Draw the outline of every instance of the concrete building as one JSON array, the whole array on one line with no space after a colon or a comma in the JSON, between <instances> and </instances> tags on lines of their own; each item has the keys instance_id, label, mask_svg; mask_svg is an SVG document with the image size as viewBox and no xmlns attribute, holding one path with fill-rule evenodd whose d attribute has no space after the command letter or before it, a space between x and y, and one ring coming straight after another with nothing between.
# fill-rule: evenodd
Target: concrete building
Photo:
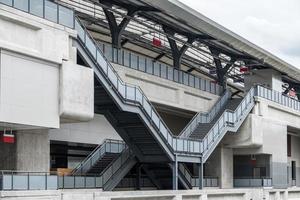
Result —
<instances>
[{"instance_id":1,"label":"concrete building","mask_svg":"<svg viewBox=\"0 0 300 200\"><path fill-rule=\"evenodd\" d=\"M0 0L0 172L0 199L25 197L31 199L70 199L73 195L59 189L73 189L74 195L86 195L86 199L140 199L144 197L155 199L217 199L223 195L222 199L285 199L300 198L300 150L300 104L298 100L300 88L300 70L237 35L177 1L139 0L103 0L99 1L79 0ZM140 190L175 190L180 189L191 191L159 191L155 195L148 192L125 193L119 192L106 193L101 191ZM55 191L27 191L22 190L59 190Z\"/></svg>"}]
</instances>

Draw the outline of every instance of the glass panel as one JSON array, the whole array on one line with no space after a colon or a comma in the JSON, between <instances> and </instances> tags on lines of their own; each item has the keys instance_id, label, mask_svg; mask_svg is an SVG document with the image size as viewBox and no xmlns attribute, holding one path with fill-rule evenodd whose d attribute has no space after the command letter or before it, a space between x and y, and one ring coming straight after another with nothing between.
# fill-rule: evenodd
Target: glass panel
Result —
<instances>
[{"instance_id":1,"label":"glass panel","mask_svg":"<svg viewBox=\"0 0 300 200\"><path fill-rule=\"evenodd\" d=\"M129 67L130 65L130 53L128 51L124 51L124 66Z\"/></svg>"},{"instance_id":2,"label":"glass panel","mask_svg":"<svg viewBox=\"0 0 300 200\"><path fill-rule=\"evenodd\" d=\"M146 68L145 69L145 64L146 62L145 57L141 56L139 56L139 70L145 72Z\"/></svg>"},{"instance_id":3,"label":"glass panel","mask_svg":"<svg viewBox=\"0 0 300 200\"><path fill-rule=\"evenodd\" d=\"M56 23L57 23L58 19L58 5L54 3L47 0L45 2L45 18Z\"/></svg>"},{"instance_id":4,"label":"glass panel","mask_svg":"<svg viewBox=\"0 0 300 200\"><path fill-rule=\"evenodd\" d=\"M140 90L138 89L136 89L136 101L140 103L142 106L143 100L143 96Z\"/></svg>"},{"instance_id":5,"label":"glass panel","mask_svg":"<svg viewBox=\"0 0 300 200\"><path fill-rule=\"evenodd\" d=\"M0 189L7 190L11 190L12 188L11 189L12 185L12 176L10 175L3 175L2 180L2 189L0 186Z\"/></svg>"},{"instance_id":6,"label":"glass panel","mask_svg":"<svg viewBox=\"0 0 300 200\"><path fill-rule=\"evenodd\" d=\"M132 53L131 54L131 63L130 67L134 69L138 69L138 58L136 54Z\"/></svg>"},{"instance_id":7,"label":"glass panel","mask_svg":"<svg viewBox=\"0 0 300 200\"><path fill-rule=\"evenodd\" d=\"M16 190L27 190L28 188L28 176L26 175L14 175L13 178L13 189Z\"/></svg>"},{"instance_id":8,"label":"glass panel","mask_svg":"<svg viewBox=\"0 0 300 200\"><path fill-rule=\"evenodd\" d=\"M86 177L86 188L94 188L95 186L95 178L93 177Z\"/></svg>"},{"instance_id":9,"label":"glass panel","mask_svg":"<svg viewBox=\"0 0 300 200\"><path fill-rule=\"evenodd\" d=\"M114 48L112 48L112 54L113 52L112 59L113 61L111 62L117 63L118 61L118 49Z\"/></svg>"},{"instance_id":10,"label":"glass panel","mask_svg":"<svg viewBox=\"0 0 300 200\"><path fill-rule=\"evenodd\" d=\"M74 184L76 183L74 183L75 177L73 176L65 176L64 179L64 188L74 188Z\"/></svg>"},{"instance_id":11,"label":"glass panel","mask_svg":"<svg viewBox=\"0 0 300 200\"><path fill-rule=\"evenodd\" d=\"M189 84L188 80L189 82L188 78L189 80L188 75L187 73L183 73L183 84L188 85Z\"/></svg>"},{"instance_id":12,"label":"glass panel","mask_svg":"<svg viewBox=\"0 0 300 200\"><path fill-rule=\"evenodd\" d=\"M159 65L156 61L154 64L154 75L159 76L160 76L160 63Z\"/></svg>"},{"instance_id":13,"label":"glass panel","mask_svg":"<svg viewBox=\"0 0 300 200\"><path fill-rule=\"evenodd\" d=\"M166 127L163 125L161 125L160 128L160 130L162 134L166 139L167 137L167 133L168 135Z\"/></svg>"},{"instance_id":14,"label":"glass panel","mask_svg":"<svg viewBox=\"0 0 300 200\"><path fill-rule=\"evenodd\" d=\"M58 182L57 184L58 180L57 181L58 177L54 175L49 175L51 176L47 176L47 189L51 190L55 190L58 189L58 184L57 186Z\"/></svg>"},{"instance_id":15,"label":"glass panel","mask_svg":"<svg viewBox=\"0 0 300 200\"><path fill-rule=\"evenodd\" d=\"M167 78L167 69L165 64L161 64L161 77L163 78Z\"/></svg>"},{"instance_id":16,"label":"glass panel","mask_svg":"<svg viewBox=\"0 0 300 200\"><path fill-rule=\"evenodd\" d=\"M92 56L96 59L96 47L92 40L89 36L86 36L86 46Z\"/></svg>"},{"instance_id":17,"label":"glass panel","mask_svg":"<svg viewBox=\"0 0 300 200\"><path fill-rule=\"evenodd\" d=\"M30 0L30 13L31 13L40 17L43 17L43 9L44 5L43 4L43 0Z\"/></svg>"},{"instance_id":18,"label":"glass panel","mask_svg":"<svg viewBox=\"0 0 300 200\"><path fill-rule=\"evenodd\" d=\"M85 32L83 28L79 23L77 20L75 23L75 28L77 31L78 36L81 41L84 42L85 40Z\"/></svg>"},{"instance_id":19,"label":"glass panel","mask_svg":"<svg viewBox=\"0 0 300 200\"><path fill-rule=\"evenodd\" d=\"M148 114L150 117L151 115L151 111L152 109L150 105L146 99L145 97L143 100L143 106L145 110Z\"/></svg>"},{"instance_id":20,"label":"glass panel","mask_svg":"<svg viewBox=\"0 0 300 200\"><path fill-rule=\"evenodd\" d=\"M15 0L14 3L14 7L21 10L28 12L29 2L29 0Z\"/></svg>"},{"instance_id":21,"label":"glass panel","mask_svg":"<svg viewBox=\"0 0 300 200\"><path fill-rule=\"evenodd\" d=\"M150 74L153 74L153 71L152 60L148 58L146 60L146 72Z\"/></svg>"},{"instance_id":22,"label":"glass panel","mask_svg":"<svg viewBox=\"0 0 300 200\"><path fill-rule=\"evenodd\" d=\"M47 189L45 188L46 186L45 184L46 180L46 176L29 176L29 189L32 190L43 190Z\"/></svg>"},{"instance_id":23,"label":"glass panel","mask_svg":"<svg viewBox=\"0 0 300 200\"><path fill-rule=\"evenodd\" d=\"M123 98L126 98L125 93L125 85L120 82L122 81L118 81L118 90Z\"/></svg>"},{"instance_id":24,"label":"glass panel","mask_svg":"<svg viewBox=\"0 0 300 200\"><path fill-rule=\"evenodd\" d=\"M85 184L85 177L75 177L75 185L74 183L75 187L76 188L84 188Z\"/></svg>"},{"instance_id":25,"label":"glass panel","mask_svg":"<svg viewBox=\"0 0 300 200\"><path fill-rule=\"evenodd\" d=\"M175 82L179 82L179 71L175 69L174 68L173 74L174 72L174 80Z\"/></svg>"},{"instance_id":26,"label":"glass panel","mask_svg":"<svg viewBox=\"0 0 300 200\"><path fill-rule=\"evenodd\" d=\"M104 48L104 55L106 58L107 59L110 61L112 61L112 49L111 45L105 45Z\"/></svg>"},{"instance_id":27,"label":"glass panel","mask_svg":"<svg viewBox=\"0 0 300 200\"><path fill-rule=\"evenodd\" d=\"M74 15L73 10L67 8L62 6L59 6L59 24L66 26L70 28L73 28L74 26Z\"/></svg>"},{"instance_id":28,"label":"glass panel","mask_svg":"<svg viewBox=\"0 0 300 200\"><path fill-rule=\"evenodd\" d=\"M195 87L195 77L193 75L189 75L189 86L194 87Z\"/></svg>"},{"instance_id":29,"label":"glass panel","mask_svg":"<svg viewBox=\"0 0 300 200\"><path fill-rule=\"evenodd\" d=\"M168 66L167 67L167 76L169 80L173 80L173 71L172 67Z\"/></svg>"},{"instance_id":30,"label":"glass panel","mask_svg":"<svg viewBox=\"0 0 300 200\"><path fill-rule=\"evenodd\" d=\"M105 59L102 55L98 49L97 52L97 62L103 70L106 74L107 72L107 63Z\"/></svg>"},{"instance_id":31,"label":"glass panel","mask_svg":"<svg viewBox=\"0 0 300 200\"><path fill-rule=\"evenodd\" d=\"M200 79L197 77L195 77L195 88L200 89Z\"/></svg>"},{"instance_id":32,"label":"glass panel","mask_svg":"<svg viewBox=\"0 0 300 200\"><path fill-rule=\"evenodd\" d=\"M0 0L0 3L6 4L7 5L12 6L12 0Z\"/></svg>"},{"instance_id":33,"label":"glass panel","mask_svg":"<svg viewBox=\"0 0 300 200\"><path fill-rule=\"evenodd\" d=\"M132 100L135 101L135 87L127 86L126 89L126 99Z\"/></svg>"},{"instance_id":34,"label":"glass panel","mask_svg":"<svg viewBox=\"0 0 300 200\"><path fill-rule=\"evenodd\" d=\"M111 81L115 87L116 89L117 87L118 81L118 77L116 75L113 71L111 67L108 67L108 76Z\"/></svg>"},{"instance_id":35,"label":"glass panel","mask_svg":"<svg viewBox=\"0 0 300 200\"><path fill-rule=\"evenodd\" d=\"M155 123L157 127L159 127L159 123L160 121L158 116L152 109L152 119L154 123Z\"/></svg>"}]
</instances>

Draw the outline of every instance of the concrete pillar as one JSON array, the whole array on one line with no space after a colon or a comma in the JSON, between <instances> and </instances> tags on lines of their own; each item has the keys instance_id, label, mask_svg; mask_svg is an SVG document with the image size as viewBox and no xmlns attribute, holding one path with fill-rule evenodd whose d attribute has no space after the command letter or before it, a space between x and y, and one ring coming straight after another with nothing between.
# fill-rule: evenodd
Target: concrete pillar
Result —
<instances>
[{"instance_id":1,"label":"concrete pillar","mask_svg":"<svg viewBox=\"0 0 300 200\"><path fill-rule=\"evenodd\" d=\"M45 172L49 171L50 155L50 145L48 135L48 130L35 130L17 131L16 136L16 142L13 144L0 144L1 155L0 156L0 168L8 170L29 171L34 171Z\"/></svg>"},{"instance_id":2,"label":"concrete pillar","mask_svg":"<svg viewBox=\"0 0 300 200\"><path fill-rule=\"evenodd\" d=\"M221 166L220 173L221 171L220 178L220 187L223 188L233 188L233 151L231 148L227 148L221 147L220 152L221 154L220 159L221 157Z\"/></svg>"}]
</instances>

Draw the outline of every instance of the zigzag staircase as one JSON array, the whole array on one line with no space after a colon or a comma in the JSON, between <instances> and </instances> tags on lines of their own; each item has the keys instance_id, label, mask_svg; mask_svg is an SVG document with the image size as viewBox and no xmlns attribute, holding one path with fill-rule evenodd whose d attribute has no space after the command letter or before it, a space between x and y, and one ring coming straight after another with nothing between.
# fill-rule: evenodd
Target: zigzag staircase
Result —
<instances>
[{"instance_id":1,"label":"zigzag staircase","mask_svg":"<svg viewBox=\"0 0 300 200\"><path fill-rule=\"evenodd\" d=\"M226 110L222 110L226 101L222 101L219 108L214 108L216 112L207 117L206 121L213 122L211 127L205 134L201 134L201 138L196 137L192 138L190 137L197 129L200 122L196 116L185 130L184 137L178 137L174 136L145 95L139 87L127 84L122 81L110 63L103 55L96 43L82 24L76 18L74 27L78 34L74 41L74 45L77 49L78 53L87 65L94 69L95 77L95 112L103 114L109 121L125 142L128 147L120 153L118 157L105 168L103 166L99 179L104 190L112 190L137 162L149 164L157 163L164 166L161 168L170 169L170 163L186 162L195 163L204 163L223 137L228 131L235 132L240 126L254 105L254 87L250 90L238 106L235 111ZM97 156L97 159L91 161L87 158L85 166L79 166L75 173L87 173L102 159L104 154ZM68 27L73 28L71 21L64 20L60 21L56 22ZM63 8L63 12L70 16L74 17L74 13L65 10L68 8ZM180 166L181 174L187 174ZM149 172L152 176L157 176L157 174ZM187 183L183 183L184 187L189 187ZM174 180L174 169L171 173ZM100 146L97 150L104 148ZM173 185L168 183L165 185Z\"/></svg>"}]
</instances>

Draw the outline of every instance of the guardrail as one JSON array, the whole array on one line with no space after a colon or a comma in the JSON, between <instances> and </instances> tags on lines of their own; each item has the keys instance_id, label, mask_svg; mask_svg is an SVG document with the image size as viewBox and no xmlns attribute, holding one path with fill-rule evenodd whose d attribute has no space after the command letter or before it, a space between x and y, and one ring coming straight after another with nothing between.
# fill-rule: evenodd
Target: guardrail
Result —
<instances>
[{"instance_id":1,"label":"guardrail","mask_svg":"<svg viewBox=\"0 0 300 200\"><path fill-rule=\"evenodd\" d=\"M31 14L48 20L62 25L73 29L75 21L74 10L58 4L50 1L48 0L0 0L0 3L3 4L10 6L14 8Z\"/></svg>"},{"instance_id":2,"label":"guardrail","mask_svg":"<svg viewBox=\"0 0 300 200\"><path fill-rule=\"evenodd\" d=\"M272 178L234 178L234 187L272 187Z\"/></svg>"},{"instance_id":3,"label":"guardrail","mask_svg":"<svg viewBox=\"0 0 300 200\"><path fill-rule=\"evenodd\" d=\"M179 135L179 137L189 137L198 126L199 124L204 123L210 123L214 118L224 107L228 101L231 97L231 93L230 90L225 90L224 94L222 96L215 104L211 109L210 111L206 113L202 112L197 113L192 119L185 127L181 132Z\"/></svg>"},{"instance_id":4,"label":"guardrail","mask_svg":"<svg viewBox=\"0 0 300 200\"><path fill-rule=\"evenodd\" d=\"M97 43L100 49L103 53L106 58L111 62L133 69L162 78L178 83L191 87L204 91L217 95L221 95L224 89L219 85L209 80L201 78L195 75L185 72L186 71L176 69L164 63L157 61L153 61L153 58L141 55L128 50L120 49L113 48L111 44L107 44L99 42Z\"/></svg>"},{"instance_id":5,"label":"guardrail","mask_svg":"<svg viewBox=\"0 0 300 200\"><path fill-rule=\"evenodd\" d=\"M103 143L97 146L85 159L76 166L72 172L72 174L83 174L87 172L105 153L120 153L126 148L126 144L122 141L118 140L106 139Z\"/></svg>"}]
</instances>

